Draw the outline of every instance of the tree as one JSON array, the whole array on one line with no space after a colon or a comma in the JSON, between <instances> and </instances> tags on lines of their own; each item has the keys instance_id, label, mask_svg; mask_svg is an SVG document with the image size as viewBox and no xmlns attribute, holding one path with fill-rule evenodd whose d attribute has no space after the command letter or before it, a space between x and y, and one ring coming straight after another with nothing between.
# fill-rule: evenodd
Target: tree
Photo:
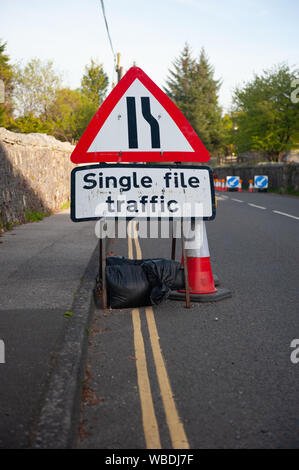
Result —
<instances>
[{"instance_id":1,"label":"tree","mask_svg":"<svg viewBox=\"0 0 299 470\"><path fill-rule=\"evenodd\" d=\"M39 118L36 117L31 114L25 116L10 120L9 129L16 132L25 133L44 133L51 134L51 128L48 122L43 121Z\"/></svg>"},{"instance_id":2,"label":"tree","mask_svg":"<svg viewBox=\"0 0 299 470\"><path fill-rule=\"evenodd\" d=\"M234 126L233 118L229 114L225 114L222 119L222 145L221 149L222 151L226 156L231 155L235 152L234 141L234 133L236 130L236 126Z\"/></svg>"},{"instance_id":3,"label":"tree","mask_svg":"<svg viewBox=\"0 0 299 470\"><path fill-rule=\"evenodd\" d=\"M202 49L200 55L199 61L196 65L196 71L195 90L196 102L195 127L201 140L206 143L208 149L213 152L220 148L222 145L223 134L222 133L222 110L218 103L218 94L221 84L220 80L214 80L214 68L210 65L204 49Z\"/></svg>"},{"instance_id":4,"label":"tree","mask_svg":"<svg viewBox=\"0 0 299 470\"><path fill-rule=\"evenodd\" d=\"M192 58L190 49L188 44L186 43L183 50L178 58L175 59L173 63L173 70L169 69L169 76L166 82L167 85L164 90L171 100L176 104L193 127L194 123L194 116L196 108L194 97L194 85L196 65L196 61Z\"/></svg>"},{"instance_id":5,"label":"tree","mask_svg":"<svg viewBox=\"0 0 299 470\"><path fill-rule=\"evenodd\" d=\"M64 88L57 91L55 98L49 109L49 118L52 128L51 133L58 139L71 142L79 139L93 116L97 110L97 106L78 90L72 90L68 88Z\"/></svg>"},{"instance_id":6,"label":"tree","mask_svg":"<svg viewBox=\"0 0 299 470\"><path fill-rule=\"evenodd\" d=\"M188 44L185 44L184 48L179 58L175 59L173 63L174 70L169 70L170 75L166 82L167 86L164 89L167 94L181 110L209 151L213 152L221 146L222 135L221 130L221 109L218 103L218 93L220 86L220 82L214 79L214 68L210 65L204 49L201 50L199 60L193 59Z\"/></svg>"},{"instance_id":7,"label":"tree","mask_svg":"<svg viewBox=\"0 0 299 470\"><path fill-rule=\"evenodd\" d=\"M90 67L86 67L86 73L82 79L82 89L72 90L66 87L62 88L60 75L54 70L52 60L44 63L37 59L33 59L24 66L17 65L14 77L14 87L15 119L10 122L10 129L22 132L42 132L52 135L61 140L72 142L79 139L96 111L104 96L108 85L108 79L101 66L92 61Z\"/></svg>"},{"instance_id":8,"label":"tree","mask_svg":"<svg viewBox=\"0 0 299 470\"><path fill-rule=\"evenodd\" d=\"M93 103L98 107L100 106L104 99L107 91L108 83L108 78L105 72L104 72L102 64L98 64L91 58L91 63L85 67L85 73L82 78L81 83L81 92L87 97L89 101Z\"/></svg>"},{"instance_id":9,"label":"tree","mask_svg":"<svg viewBox=\"0 0 299 470\"><path fill-rule=\"evenodd\" d=\"M7 126L12 115L12 103L13 81L13 68L9 61L10 61L9 57L5 52L6 47L6 43L3 43L0 39L0 78L4 84L4 91L5 89L4 98L5 98L4 103L0 103L0 127L2 126L6 127Z\"/></svg>"},{"instance_id":10,"label":"tree","mask_svg":"<svg viewBox=\"0 0 299 470\"><path fill-rule=\"evenodd\" d=\"M298 70L291 70L289 66L285 64L281 64L265 71L260 75L255 75L253 80L247 83L242 87L237 87L234 92L233 98L234 108L234 121L239 130L235 134L235 143L239 152L251 150L258 150L263 152L266 158L272 161L278 161L284 152L288 151L292 148L298 146L299 136L299 105L291 101L292 85L293 81L298 77Z\"/></svg>"},{"instance_id":11,"label":"tree","mask_svg":"<svg viewBox=\"0 0 299 470\"><path fill-rule=\"evenodd\" d=\"M15 67L14 88L14 100L15 110L17 117L23 117L31 115L46 121L48 118L48 111L55 98L57 90L61 87L61 77L53 70L53 61L48 61L44 63L39 59L32 59L23 67L19 64Z\"/></svg>"}]
</instances>

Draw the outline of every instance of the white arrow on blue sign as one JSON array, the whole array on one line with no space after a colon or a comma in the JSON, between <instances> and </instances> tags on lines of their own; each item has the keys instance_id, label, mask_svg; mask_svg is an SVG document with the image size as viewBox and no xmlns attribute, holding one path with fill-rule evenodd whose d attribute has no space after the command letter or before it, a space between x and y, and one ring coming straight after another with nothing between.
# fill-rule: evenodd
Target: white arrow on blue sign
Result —
<instances>
[{"instance_id":1,"label":"white arrow on blue sign","mask_svg":"<svg viewBox=\"0 0 299 470\"><path fill-rule=\"evenodd\" d=\"M240 178L239 177L231 176L227 176L227 181L226 179L227 187L230 188L238 188L240 180Z\"/></svg>"},{"instance_id":2,"label":"white arrow on blue sign","mask_svg":"<svg viewBox=\"0 0 299 470\"><path fill-rule=\"evenodd\" d=\"M254 187L257 189L264 189L268 188L268 176L263 175L259 175L254 177Z\"/></svg>"}]
</instances>

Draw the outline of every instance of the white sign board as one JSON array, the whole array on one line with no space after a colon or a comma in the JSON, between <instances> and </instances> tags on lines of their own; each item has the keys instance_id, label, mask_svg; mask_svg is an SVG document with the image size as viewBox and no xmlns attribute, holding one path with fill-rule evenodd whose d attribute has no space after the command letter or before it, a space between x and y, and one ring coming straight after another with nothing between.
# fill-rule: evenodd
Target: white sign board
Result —
<instances>
[{"instance_id":1,"label":"white sign board","mask_svg":"<svg viewBox=\"0 0 299 470\"><path fill-rule=\"evenodd\" d=\"M239 187L240 179L238 176L227 176L226 179L226 187L230 189L237 189Z\"/></svg>"},{"instance_id":2,"label":"white sign board","mask_svg":"<svg viewBox=\"0 0 299 470\"><path fill-rule=\"evenodd\" d=\"M209 167L191 166L175 166L136 164L100 164L98 165L82 166L74 168L71 175L71 219L75 222L104 218L151 218L155 219L202 218L206 220L214 219L216 214L214 189L212 172Z\"/></svg>"},{"instance_id":3,"label":"white sign board","mask_svg":"<svg viewBox=\"0 0 299 470\"><path fill-rule=\"evenodd\" d=\"M262 175L257 175L259 176L254 176L254 188L257 189L267 189L268 187L268 176Z\"/></svg>"},{"instance_id":4,"label":"white sign board","mask_svg":"<svg viewBox=\"0 0 299 470\"><path fill-rule=\"evenodd\" d=\"M150 152L154 148L164 151L194 152L186 138L173 120L158 101L145 87L139 80L135 80L114 108L93 141L87 152L119 152L121 148L121 152ZM155 126L150 126L148 121L155 120ZM131 126L128 134L128 121Z\"/></svg>"}]
</instances>

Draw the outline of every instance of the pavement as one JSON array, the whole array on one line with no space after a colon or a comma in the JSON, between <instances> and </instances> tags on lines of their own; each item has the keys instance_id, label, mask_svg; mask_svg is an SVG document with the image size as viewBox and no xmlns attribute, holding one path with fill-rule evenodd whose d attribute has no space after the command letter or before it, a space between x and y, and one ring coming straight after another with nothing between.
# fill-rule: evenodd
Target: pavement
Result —
<instances>
[{"instance_id":1,"label":"pavement","mask_svg":"<svg viewBox=\"0 0 299 470\"><path fill-rule=\"evenodd\" d=\"M0 236L0 337L5 343L5 363L0 365L0 448L27 448L40 445L45 446L51 445L51 438L45 431L45 427L54 435L55 445L65 446L69 438L69 423L63 426L61 416L57 416L59 402L63 402L64 416L68 407L72 407L76 396L77 376L76 383L63 388L57 381L57 373L62 356L65 363L61 376L66 376L69 366L80 375L80 366L86 338L85 326L88 322L91 302L91 292L97 268L95 251L97 242L94 232L94 223L74 224L70 219L69 212L65 211L46 218L41 222L22 225ZM44 427L47 403L55 404L56 412ZM49 395L51 386L56 379L56 398ZM59 430L50 426L56 416ZM73 350L65 351L68 344L72 345ZM66 312L73 312L71 317L64 316ZM55 433L61 434L60 441L56 439ZM68 337L71 331L73 335L71 343Z\"/></svg>"}]
</instances>

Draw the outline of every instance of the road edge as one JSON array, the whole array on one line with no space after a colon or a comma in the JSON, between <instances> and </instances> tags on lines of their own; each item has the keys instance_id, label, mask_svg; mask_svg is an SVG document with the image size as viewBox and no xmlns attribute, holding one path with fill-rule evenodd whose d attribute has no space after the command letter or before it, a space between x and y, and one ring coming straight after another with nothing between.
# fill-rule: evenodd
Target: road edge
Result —
<instances>
[{"instance_id":1,"label":"road edge","mask_svg":"<svg viewBox=\"0 0 299 470\"><path fill-rule=\"evenodd\" d=\"M92 254L76 294L71 308L72 316L67 319L61 346L57 353L52 371L49 380L46 394L43 398L43 405L33 432L33 436L31 448L36 449L66 449L71 448L76 438L80 415L80 405L88 343L88 328L91 323L92 315L94 310L93 289L98 268L97 246Z\"/></svg>"}]
</instances>

